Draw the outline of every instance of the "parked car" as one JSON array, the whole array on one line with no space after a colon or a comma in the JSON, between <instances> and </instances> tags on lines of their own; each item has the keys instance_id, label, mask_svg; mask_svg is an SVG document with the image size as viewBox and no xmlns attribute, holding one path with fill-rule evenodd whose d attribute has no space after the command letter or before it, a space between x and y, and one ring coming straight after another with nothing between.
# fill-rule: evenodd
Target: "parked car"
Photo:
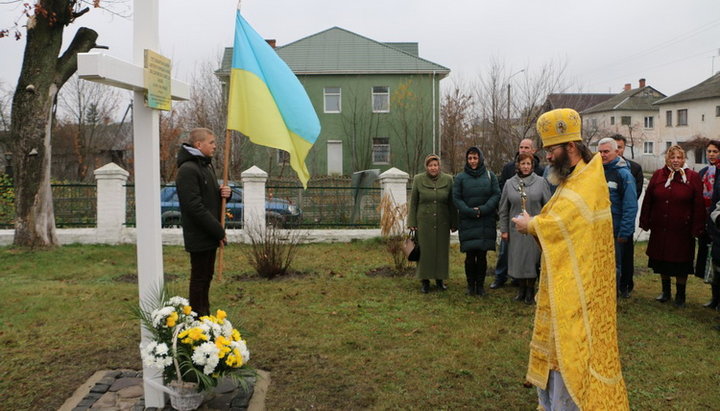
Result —
<instances>
[{"instance_id":1,"label":"parked car","mask_svg":"<svg viewBox=\"0 0 720 411\"><path fill-rule=\"evenodd\" d=\"M302 219L302 212L299 207L286 200L273 198L266 198L265 204L266 218L266 223L278 227L285 227L299 224ZM176 188L173 184L161 188L161 219L163 227L181 227L181 216L179 202ZM243 189L236 186L231 183L232 195L226 206L226 226L230 228L242 228L244 203L243 202Z\"/></svg>"}]
</instances>

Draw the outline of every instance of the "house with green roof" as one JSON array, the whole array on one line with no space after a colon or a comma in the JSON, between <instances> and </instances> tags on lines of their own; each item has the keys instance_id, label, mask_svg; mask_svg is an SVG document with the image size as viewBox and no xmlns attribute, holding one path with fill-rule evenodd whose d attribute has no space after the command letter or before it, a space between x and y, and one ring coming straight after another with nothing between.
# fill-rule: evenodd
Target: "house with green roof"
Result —
<instances>
[{"instance_id":1,"label":"house with green roof","mask_svg":"<svg viewBox=\"0 0 720 411\"><path fill-rule=\"evenodd\" d=\"M322 130L306 161L312 175L348 175L361 170L398 168L412 174L422 171L424 156L439 149L440 99L439 81L449 75L450 69L420 57L418 42L390 43L379 42L339 27L334 27L277 48L276 51L297 76L305 88L320 119ZM254 164L274 175L290 167L284 167L289 157L282 151L253 145L244 155L251 157ZM215 74L226 86L228 82L233 48L226 48L221 67ZM275 155L268 155L268 150L273 150Z\"/></svg>"},{"instance_id":2,"label":"house with green roof","mask_svg":"<svg viewBox=\"0 0 720 411\"><path fill-rule=\"evenodd\" d=\"M702 82L685 90L657 101L653 104L660 115L659 134L658 139L662 144L662 153L668 147L674 144L679 144L685 147L688 152L688 165L696 169L702 168L705 164L705 158L704 142L708 139L720 139L720 72Z\"/></svg>"},{"instance_id":3,"label":"house with green roof","mask_svg":"<svg viewBox=\"0 0 720 411\"><path fill-rule=\"evenodd\" d=\"M652 104L667 96L647 84L645 79L640 79L637 88L632 88L630 83L625 84L623 91L600 103L586 109L581 112L583 123L583 133L586 140L596 143L602 138L620 134L627 138L627 146L624 155L638 162L646 170L655 170L658 147L656 143L657 139L658 115L657 108Z\"/></svg>"}]
</instances>

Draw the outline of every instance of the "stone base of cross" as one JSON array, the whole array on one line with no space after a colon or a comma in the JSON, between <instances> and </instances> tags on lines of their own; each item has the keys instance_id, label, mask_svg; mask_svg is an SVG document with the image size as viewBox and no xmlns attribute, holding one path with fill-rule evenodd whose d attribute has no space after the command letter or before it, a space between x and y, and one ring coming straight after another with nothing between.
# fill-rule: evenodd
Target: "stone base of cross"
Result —
<instances>
[{"instance_id":1,"label":"stone base of cross","mask_svg":"<svg viewBox=\"0 0 720 411\"><path fill-rule=\"evenodd\" d=\"M133 114L133 134L135 183L138 281L140 304L151 301L163 289L163 258L161 230L159 112L146 107L144 102L146 89L144 82L144 49L159 51L158 17L159 13L158 0L134 0L133 35L133 64L99 53L85 53L78 55L78 74L80 78L110 85L134 91ZM145 407L163 408L165 404L164 394L162 390L162 376L160 371L143 366ZM187 100L189 96L189 85L173 79L171 85L172 99L177 100ZM147 342L149 335L141 328L142 343Z\"/></svg>"}]
</instances>

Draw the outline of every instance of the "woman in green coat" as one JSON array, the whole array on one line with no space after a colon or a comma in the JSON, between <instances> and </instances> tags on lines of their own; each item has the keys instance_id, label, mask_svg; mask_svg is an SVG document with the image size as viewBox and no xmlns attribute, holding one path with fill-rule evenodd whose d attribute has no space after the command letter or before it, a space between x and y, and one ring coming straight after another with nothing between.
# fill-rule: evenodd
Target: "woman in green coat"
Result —
<instances>
[{"instance_id":1,"label":"woman in green coat","mask_svg":"<svg viewBox=\"0 0 720 411\"><path fill-rule=\"evenodd\" d=\"M449 174L441 173L439 156L430 154L426 157L425 162L426 172L414 176L410 201L407 225L412 230L417 230L417 236L421 251L417 269L417 275L422 284L421 292L425 293L429 292L430 280L435 278L437 287L441 291L448 289L443 281L449 278L449 253L450 233L457 230L457 211L452 200L453 177Z\"/></svg>"},{"instance_id":2,"label":"woman in green coat","mask_svg":"<svg viewBox=\"0 0 720 411\"><path fill-rule=\"evenodd\" d=\"M486 169L482 152L476 147L470 147L466 153L466 164L464 170L455 177L453 192L454 203L459 212L459 229L460 251L466 253L465 266L465 271L468 287L468 295L484 296L484 282L487 269L486 253L490 250L495 250L496 238L496 222L500 192L497 178L494 173Z\"/></svg>"}]
</instances>

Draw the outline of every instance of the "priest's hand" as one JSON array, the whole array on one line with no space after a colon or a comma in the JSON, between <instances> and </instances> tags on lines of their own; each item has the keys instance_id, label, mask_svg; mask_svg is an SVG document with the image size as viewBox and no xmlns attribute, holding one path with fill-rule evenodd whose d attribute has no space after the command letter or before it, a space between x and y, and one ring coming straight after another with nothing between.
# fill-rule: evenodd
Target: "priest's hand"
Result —
<instances>
[{"instance_id":1,"label":"priest's hand","mask_svg":"<svg viewBox=\"0 0 720 411\"><path fill-rule=\"evenodd\" d=\"M523 234L528 234L528 227L529 223L532 218L526 211L511 220L516 226L517 231Z\"/></svg>"}]
</instances>

